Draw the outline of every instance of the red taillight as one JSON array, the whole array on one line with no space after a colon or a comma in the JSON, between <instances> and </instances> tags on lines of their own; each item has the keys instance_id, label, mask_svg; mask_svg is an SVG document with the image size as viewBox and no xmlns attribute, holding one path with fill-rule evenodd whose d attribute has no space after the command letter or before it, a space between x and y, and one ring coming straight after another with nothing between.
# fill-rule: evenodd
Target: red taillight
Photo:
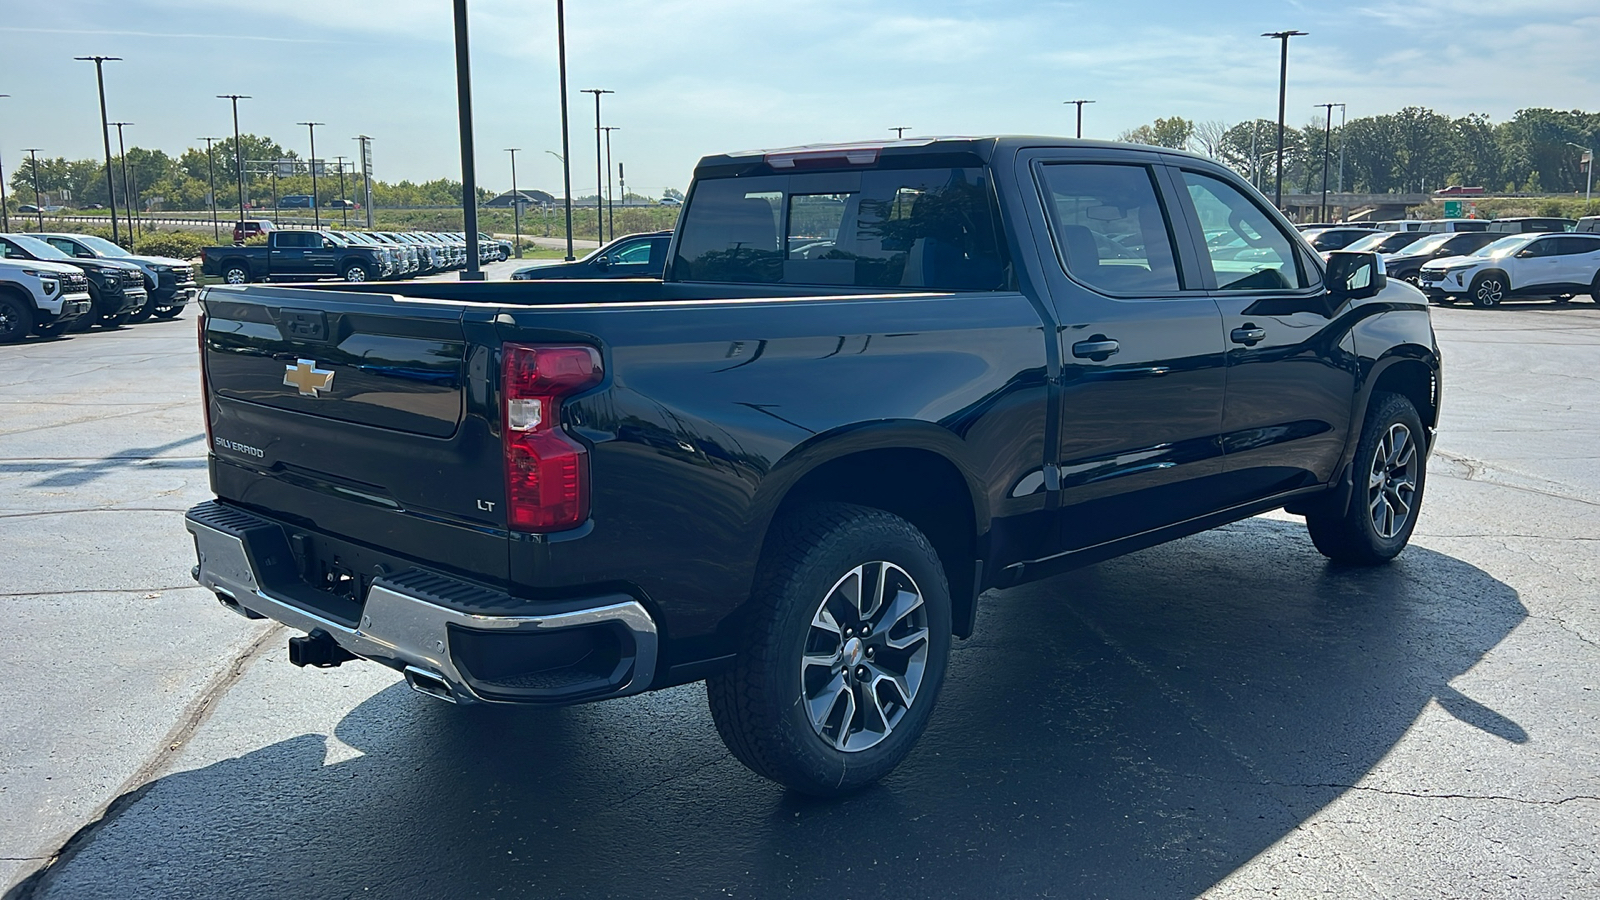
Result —
<instances>
[{"instance_id":1,"label":"red taillight","mask_svg":"<svg viewBox=\"0 0 1600 900\"><path fill-rule=\"evenodd\" d=\"M586 447L562 430L560 401L599 382L603 374L600 356L593 347L506 344L503 349L502 381L504 442L507 477L507 525L518 531L559 531L579 526L589 517L589 470Z\"/></svg>"}]
</instances>

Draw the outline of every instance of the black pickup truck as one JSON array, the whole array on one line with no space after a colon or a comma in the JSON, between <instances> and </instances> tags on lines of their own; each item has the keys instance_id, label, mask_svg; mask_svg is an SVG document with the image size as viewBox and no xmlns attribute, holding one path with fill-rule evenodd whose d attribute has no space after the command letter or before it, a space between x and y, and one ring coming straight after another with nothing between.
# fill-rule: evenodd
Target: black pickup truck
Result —
<instances>
[{"instance_id":1,"label":"black pickup truck","mask_svg":"<svg viewBox=\"0 0 1600 900\"><path fill-rule=\"evenodd\" d=\"M268 233L266 246L240 244L202 248L202 273L219 277L227 284L244 284L256 281L287 280L300 281L327 278L339 278L351 283L386 278L396 273L392 258L381 248L349 242L328 232L275 230Z\"/></svg>"},{"instance_id":2,"label":"black pickup truck","mask_svg":"<svg viewBox=\"0 0 1600 900\"><path fill-rule=\"evenodd\" d=\"M193 575L234 612L276 619L307 633L290 641L290 662L328 667L359 656L398 669L415 689L447 701L568 705L706 679L711 716L732 753L755 771L805 793L832 794L867 785L897 765L924 729L944 676L951 639L972 633L978 595L1281 507L1305 516L1314 545L1333 560L1378 565L1401 553L1417 520L1440 401L1440 360L1424 296L1385 274L1375 254L1317 254L1247 182L1210 160L1178 152L1065 139L1005 137L826 146L706 157L698 166L662 280L213 287L201 301L212 500L187 513L200 561Z\"/></svg>"}]
</instances>

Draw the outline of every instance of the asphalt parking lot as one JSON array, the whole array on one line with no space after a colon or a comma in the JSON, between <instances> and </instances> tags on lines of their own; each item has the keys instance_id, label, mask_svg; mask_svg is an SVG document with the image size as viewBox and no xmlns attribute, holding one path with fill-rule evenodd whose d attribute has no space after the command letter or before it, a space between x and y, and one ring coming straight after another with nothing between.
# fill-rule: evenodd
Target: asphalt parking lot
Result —
<instances>
[{"instance_id":1,"label":"asphalt parking lot","mask_svg":"<svg viewBox=\"0 0 1600 900\"><path fill-rule=\"evenodd\" d=\"M1445 358L1445 414L1416 539L1397 563L1371 571L1329 567L1292 516L1265 516L984 599L976 637L957 644L939 709L913 756L878 787L830 804L791 797L741 768L717 741L699 684L565 711L459 709L411 692L394 673L371 664L297 670L285 658L286 631L229 614L188 580L193 553L181 512L208 497L193 317L0 349L0 745L0 885L6 897L773 897L1600 896L1600 307L1586 301L1434 311Z\"/></svg>"}]
</instances>

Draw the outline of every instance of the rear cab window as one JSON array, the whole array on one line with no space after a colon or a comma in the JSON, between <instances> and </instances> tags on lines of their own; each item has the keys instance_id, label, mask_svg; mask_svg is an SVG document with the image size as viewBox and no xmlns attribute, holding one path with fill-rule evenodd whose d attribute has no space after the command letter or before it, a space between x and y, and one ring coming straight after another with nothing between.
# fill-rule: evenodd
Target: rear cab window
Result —
<instances>
[{"instance_id":1,"label":"rear cab window","mask_svg":"<svg viewBox=\"0 0 1600 900\"><path fill-rule=\"evenodd\" d=\"M939 167L712 178L698 182L687 205L673 263L675 281L854 286L863 288L995 291L1014 289L1013 274L988 173L980 167Z\"/></svg>"},{"instance_id":2,"label":"rear cab window","mask_svg":"<svg viewBox=\"0 0 1600 900\"><path fill-rule=\"evenodd\" d=\"M1163 294L1181 290L1169 216L1159 200L1151 169L1146 165L1087 162L1044 163L1040 172L1048 208L1057 236L1057 250L1064 268L1077 282L1104 293L1123 295Z\"/></svg>"}]
</instances>

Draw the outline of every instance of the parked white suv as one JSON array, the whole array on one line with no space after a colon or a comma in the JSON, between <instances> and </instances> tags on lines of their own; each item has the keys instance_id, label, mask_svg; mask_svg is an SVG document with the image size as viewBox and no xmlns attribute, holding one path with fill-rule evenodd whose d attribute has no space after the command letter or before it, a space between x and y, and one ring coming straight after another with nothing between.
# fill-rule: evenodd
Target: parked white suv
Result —
<instances>
[{"instance_id":1,"label":"parked white suv","mask_svg":"<svg viewBox=\"0 0 1600 900\"><path fill-rule=\"evenodd\" d=\"M1448 304L1469 298L1478 307L1493 307L1507 299L1533 297L1550 298L1562 303L1576 294L1600 295L1600 234L1558 233L1527 233L1508 236L1487 245L1470 255L1445 258L1430 262L1420 269L1419 286L1434 300Z\"/></svg>"},{"instance_id":2,"label":"parked white suv","mask_svg":"<svg viewBox=\"0 0 1600 900\"><path fill-rule=\"evenodd\" d=\"M88 282L82 270L73 265L35 260L22 261L0 258L0 344L18 342L31 333L52 336L62 333L75 320L89 312L91 305Z\"/></svg>"}]
</instances>

